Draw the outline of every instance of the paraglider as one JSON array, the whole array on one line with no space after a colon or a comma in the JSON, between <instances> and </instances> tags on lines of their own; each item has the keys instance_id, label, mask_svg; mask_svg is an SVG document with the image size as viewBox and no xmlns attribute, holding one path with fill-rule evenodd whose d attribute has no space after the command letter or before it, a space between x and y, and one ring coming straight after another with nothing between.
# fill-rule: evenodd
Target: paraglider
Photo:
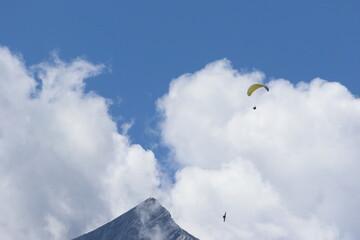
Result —
<instances>
[{"instance_id":1,"label":"paraglider","mask_svg":"<svg viewBox=\"0 0 360 240\"><path fill-rule=\"evenodd\" d=\"M247 95L250 96L254 93L253 92L260 88L265 88L268 92L269 90L270 89L266 86L262 84L254 84L250 86L247 91ZM254 106L253 109L256 110L256 106Z\"/></svg>"},{"instance_id":2,"label":"paraglider","mask_svg":"<svg viewBox=\"0 0 360 240\"><path fill-rule=\"evenodd\" d=\"M260 84L254 84L250 86L247 92L247 95L250 96L251 96L254 91L258 89L263 87L264 88L268 91L269 91L269 88L267 86Z\"/></svg>"}]
</instances>

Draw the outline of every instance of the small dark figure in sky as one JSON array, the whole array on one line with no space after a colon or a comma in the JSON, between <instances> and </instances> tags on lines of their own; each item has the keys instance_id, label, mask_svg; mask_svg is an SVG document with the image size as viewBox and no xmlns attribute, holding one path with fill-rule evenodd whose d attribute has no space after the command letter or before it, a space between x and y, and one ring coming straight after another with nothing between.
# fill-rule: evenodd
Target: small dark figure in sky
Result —
<instances>
[{"instance_id":1,"label":"small dark figure in sky","mask_svg":"<svg viewBox=\"0 0 360 240\"><path fill-rule=\"evenodd\" d=\"M223 216L223 220L225 223L226 217L226 211L225 214Z\"/></svg>"}]
</instances>

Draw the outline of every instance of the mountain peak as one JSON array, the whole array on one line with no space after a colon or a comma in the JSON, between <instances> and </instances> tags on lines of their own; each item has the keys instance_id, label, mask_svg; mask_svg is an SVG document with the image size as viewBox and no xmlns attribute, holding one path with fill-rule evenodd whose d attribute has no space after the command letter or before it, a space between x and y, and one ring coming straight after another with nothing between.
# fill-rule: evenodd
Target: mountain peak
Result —
<instances>
[{"instance_id":1,"label":"mountain peak","mask_svg":"<svg viewBox=\"0 0 360 240\"><path fill-rule=\"evenodd\" d=\"M157 199L156 199L152 197L151 197L147 199L143 202L157 202Z\"/></svg>"},{"instance_id":2,"label":"mountain peak","mask_svg":"<svg viewBox=\"0 0 360 240\"><path fill-rule=\"evenodd\" d=\"M141 203L136 206L136 207L145 206L151 206L158 205L162 207L160 203L159 204L158 200L152 197L151 197L147 199Z\"/></svg>"},{"instance_id":3,"label":"mountain peak","mask_svg":"<svg viewBox=\"0 0 360 240\"><path fill-rule=\"evenodd\" d=\"M144 201L117 218L98 228L73 240L148 240L197 240L197 239L178 226L171 217L170 213L154 198L149 198Z\"/></svg>"}]
</instances>

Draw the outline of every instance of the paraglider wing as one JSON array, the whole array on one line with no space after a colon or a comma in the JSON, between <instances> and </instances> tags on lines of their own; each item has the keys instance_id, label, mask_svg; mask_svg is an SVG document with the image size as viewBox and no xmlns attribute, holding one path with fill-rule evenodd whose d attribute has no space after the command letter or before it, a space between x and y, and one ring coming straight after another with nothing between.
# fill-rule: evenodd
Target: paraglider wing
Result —
<instances>
[{"instance_id":1,"label":"paraglider wing","mask_svg":"<svg viewBox=\"0 0 360 240\"><path fill-rule=\"evenodd\" d=\"M247 92L247 95L250 96L251 96L252 93L256 90L263 87L268 91L269 91L269 88L267 86L260 84L254 84L250 86Z\"/></svg>"}]
</instances>

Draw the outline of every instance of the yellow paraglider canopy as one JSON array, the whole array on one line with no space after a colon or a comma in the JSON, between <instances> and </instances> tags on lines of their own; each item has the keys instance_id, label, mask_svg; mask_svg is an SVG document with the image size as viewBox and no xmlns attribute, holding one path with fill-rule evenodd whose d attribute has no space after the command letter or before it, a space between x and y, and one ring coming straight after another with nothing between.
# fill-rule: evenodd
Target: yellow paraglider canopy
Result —
<instances>
[{"instance_id":1,"label":"yellow paraglider canopy","mask_svg":"<svg viewBox=\"0 0 360 240\"><path fill-rule=\"evenodd\" d=\"M267 86L260 84L254 84L250 86L247 92L247 95L250 96L251 96L252 93L256 90L263 87L268 91L269 91L269 88Z\"/></svg>"}]
</instances>

